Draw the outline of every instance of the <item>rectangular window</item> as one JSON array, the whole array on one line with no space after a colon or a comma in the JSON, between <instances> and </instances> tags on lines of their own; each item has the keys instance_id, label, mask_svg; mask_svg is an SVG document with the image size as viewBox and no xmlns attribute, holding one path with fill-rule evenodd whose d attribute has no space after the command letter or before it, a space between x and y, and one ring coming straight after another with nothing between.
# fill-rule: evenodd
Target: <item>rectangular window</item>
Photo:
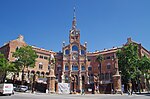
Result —
<instances>
[{"instance_id":1,"label":"rectangular window","mask_svg":"<svg viewBox=\"0 0 150 99\"><path fill-rule=\"evenodd\" d=\"M80 67L83 69L81 70L85 70L85 66Z\"/></svg>"},{"instance_id":2,"label":"rectangular window","mask_svg":"<svg viewBox=\"0 0 150 99\"><path fill-rule=\"evenodd\" d=\"M39 69L43 69L43 65L41 64L39 64Z\"/></svg>"},{"instance_id":3,"label":"rectangular window","mask_svg":"<svg viewBox=\"0 0 150 99\"><path fill-rule=\"evenodd\" d=\"M41 54L40 57L41 58L43 59L43 56Z\"/></svg>"},{"instance_id":4,"label":"rectangular window","mask_svg":"<svg viewBox=\"0 0 150 99\"><path fill-rule=\"evenodd\" d=\"M50 65L48 65L48 70L50 70Z\"/></svg>"},{"instance_id":5,"label":"rectangular window","mask_svg":"<svg viewBox=\"0 0 150 99\"><path fill-rule=\"evenodd\" d=\"M107 69L111 69L111 65L109 63L107 66Z\"/></svg>"},{"instance_id":6,"label":"rectangular window","mask_svg":"<svg viewBox=\"0 0 150 99\"><path fill-rule=\"evenodd\" d=\"M45 56L44 55L44 59L48 60L47 59L49 58Z\"/></svg>"},{"instance_id":7,"label":"rectangular window","mask_svg":"<svg viewBox=\"0 0 150 99\"><path fill-rule=\"evenodd\" d=\"M91 66L87 68L89 69L87 70L92 71L92 67Z\"/></svg>"},{"instance_id":8,"label":"rectangular window","mask_svg":"<svg viewBox=\"0 0 150 99\"><path fill-rule=\"evenodd\" d=\"M75 71L79 70L78 69L78 66L72 66L72 70Z\"/></svg>"},{"instance_id":9,"label":"rectangular window","mask_svg":"<svg viewBox=\"0 0 150 99\"><path fill-rule=\"evenodd\" d=\"M57 67L57 71L61 71L61 67Z\"/></svg>"},{"instance_id":10,"label":"rectangular window","mask_svg":"<svg viewBox=\"0 0 150 99\"><path fill-rule=\"evenodd\" d=\"M107 56L106 59L111 59L111 57L109 56Z\"/></svg>"},{"instance_id":11,"label":"rectangular window","mask_svg":"<svg viewBox=\"0 0 150 99\"><path fill-rule=\"evenodd\" d=\"M69 66L65 66L65 71L69 70Z\"/></svg>"}]
</instances>

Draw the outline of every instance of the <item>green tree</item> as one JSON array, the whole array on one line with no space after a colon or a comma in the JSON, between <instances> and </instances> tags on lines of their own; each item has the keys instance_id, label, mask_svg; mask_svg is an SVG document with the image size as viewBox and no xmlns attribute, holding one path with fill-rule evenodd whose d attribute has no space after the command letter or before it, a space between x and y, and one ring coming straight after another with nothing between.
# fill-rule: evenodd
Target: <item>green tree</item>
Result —
<instances>
[{"instance_id":1,"label":"green tree","mask_svg":"<svg viewBox=\"0 0 150 99\"><path fill-rule=\"evenodd\" d=\"M5 82L6 77L8 73L12 72L16 72L18 70L13 63L9 62L4 56L4 55L0 53L0 74L2 78L0 79L2 79L2 83Z\"/></svg>"},{"instance_id":2,"label":"green tree","mask_svg":"<svg viewBox=\"0 0 150 99\"><path fill-rule=\"evenodd\" d=\"M142 77L143 75L146 80L146 85L148 90L150 90L150 86L149 82L150 78L150 58L148 58L148 57L144 55L140 60L139 63L139 68L137 68L141 71Z\"/></svg>"},{"instance_id":3,"label":"green tree","mask_svg":"<svg viewBox=\"0 0 150 99\"><path fill-rule=\"evenodd\" d=\"M137 69L139 65L138 66L139 59L138 50L138 46L136 44L132 43L129 44L124 46L123 45L122 49L121 49L117 51L118 62L119 70L121 71L122 79L122 83L124 84L128 84L126 83L130 80L136 80L137 70Z\"/></svg>"},{"instance_id":4,"label":"green tree","mask_svg":"<svg viewBox=\"0 0 150 99\"><path fill-rule=\"evenodd\" d=\"M17 50L15 50L17 51L13 53L13 57L17 58L16 59L14 63L15 63L15 65L19 66L19 67L22 72L22 83L23 85L24 77L24 71L26 67L28 70L28 67L34 67L35 65L36 60L37 56L36 52L35 52L31 46L24 46L22 47Z\"/></svg>"}]
</instances>

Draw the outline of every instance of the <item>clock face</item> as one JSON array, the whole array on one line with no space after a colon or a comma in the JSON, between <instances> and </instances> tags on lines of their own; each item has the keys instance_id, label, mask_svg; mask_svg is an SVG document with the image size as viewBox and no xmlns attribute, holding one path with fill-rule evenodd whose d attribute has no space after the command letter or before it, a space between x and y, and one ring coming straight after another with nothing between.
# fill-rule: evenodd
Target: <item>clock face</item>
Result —
<instances>
[{"instance_id":1,"label":"clock face","mask_svg":"<svg viewBox=\"0 0 150 99\"><path fill-rule=\"evenodd\" d=\"M78 33L79 32L76 32L76 36Z\"/></svg>"},{"instance_id":2,"label":"clock face","mask_svg":"<svg viewBox=\"0 0 150 99\"><path fill-rule=\"evenodd\" d=\"M71 32L71 36L75 36L79 34L77 31L73 31L73 29Z\"/></svg>"}]
</instances>

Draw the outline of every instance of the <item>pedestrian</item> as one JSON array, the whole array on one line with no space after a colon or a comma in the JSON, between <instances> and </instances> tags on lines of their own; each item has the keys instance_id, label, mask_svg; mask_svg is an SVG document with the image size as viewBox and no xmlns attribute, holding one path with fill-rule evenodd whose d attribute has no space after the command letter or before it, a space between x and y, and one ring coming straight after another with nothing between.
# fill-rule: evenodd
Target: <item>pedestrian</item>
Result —
<instances>
[{"instance_id":1,"label":"pedestrian","mask_svg":"<svg viewBox=\"0 0 150 99\"><path fill-rule=\"evenodd\" d=\"M132 84L130 80L127 85L128 95L132 95Z\"/></svg>"},{"instance_id":2,"label":"pedestrian","mask_svg":"<svg viewBox=\"0 0 150 99\"><path fill-rule=\"evenodd\" d=\"M85 91L86 90L82 89L81 95L85 95Z\"/></svg>"}]
</instances>

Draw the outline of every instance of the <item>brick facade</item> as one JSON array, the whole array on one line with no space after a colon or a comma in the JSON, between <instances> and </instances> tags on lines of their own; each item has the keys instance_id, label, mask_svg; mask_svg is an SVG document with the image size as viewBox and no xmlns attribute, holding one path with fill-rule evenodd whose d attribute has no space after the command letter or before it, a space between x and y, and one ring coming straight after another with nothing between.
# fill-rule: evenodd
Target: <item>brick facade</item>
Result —
<instances>
[{"instance_id":1,"label":"brick facade","mask_svg":"<svg viewBox=\"0 0 150 99\"><path fill-rule=\"evenodd\" d=\"M101 51L92 52L88 52L87 49L87 45L86 41L83 45L80 42L80 32L76 27L76 20L75 15L72 22L72 27L70 31L69 38L69 44L65 46L65 42L63 42L62 52L55 52L32 46L33 48L37 53L38 57L36 60L35 67L33 68L29 68L26 72L26 80L30 82L30 76L35 73L37 74L39 78L45 78L48 76L50 67L51 65L49 61L49 59L53 54L55 57L56 61L54 70L56 78L58 82L63 82L70 83L71 87L71 92L79 92L84 88L86 89L87 86L90 85L89 87L93 89L91 90L96 90L98 86L98 90L103 89L100 91L104 91L106 90L111 91L113 83L113 75L115 75L116 71L116 66L115 61L116 53L118 49L121 49L121 47L114 47L110 49L105 49ZM0 52L4 54L6 58L10 61L14 61L15 59L16 58L12 57L12 52L14 52L19 48L27 45L24 40L24 38L22 35L18 35L20 36L15 40L10 41L0 48ZM124 46L131 42L137 44L138 46L139 55L140 57L144 55L150 57L150 52L143 47L142 45L135 42L130 38L128 38L127 41ZM101 68L100 70L99 64L96 60L96 58L99 54L103 55L104 59L101 64ZM19 81L22 78L18 78ZM109 85L109 88L106 87Z\"/></svg>"}]
</instances>

